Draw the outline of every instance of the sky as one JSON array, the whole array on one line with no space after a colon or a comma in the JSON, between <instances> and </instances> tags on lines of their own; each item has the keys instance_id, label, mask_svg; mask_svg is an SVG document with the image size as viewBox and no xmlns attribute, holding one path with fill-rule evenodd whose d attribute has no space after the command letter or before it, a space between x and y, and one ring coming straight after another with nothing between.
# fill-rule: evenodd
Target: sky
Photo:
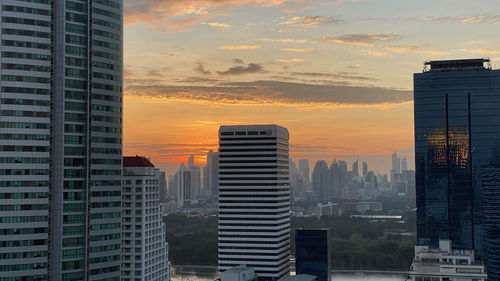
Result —
<instances>
[{"instance_id":1,"label":"sky","mask_svg":"<svg viewBox=\"0 0 500 281\"><path fill-rule=\"evenodd\" d=\"M311 168L317 160L345 159L350 163L356 159L367 162L371 171L389 173L393 151L408 158L409 169L414 167L413 106L412 97L413 73L423 72L424 62L430 60L490 57L493 68L500 66L500 0L213 0L124 0L125 12L124 23L124 155L144 155L170 175L192 154L199 165L203 167L208 149L217 150L217 133L220 125L257 124L278 124L289 129L291 157L295 162L303 158L310 159Z\"/></svg>"}]
</instances>

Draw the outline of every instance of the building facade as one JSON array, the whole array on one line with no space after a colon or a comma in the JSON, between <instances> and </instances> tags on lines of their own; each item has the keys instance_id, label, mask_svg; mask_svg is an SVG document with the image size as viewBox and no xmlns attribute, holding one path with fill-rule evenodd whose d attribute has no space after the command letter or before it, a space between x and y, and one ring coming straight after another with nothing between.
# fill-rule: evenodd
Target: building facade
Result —
<instances>
[{"instance_id":1,"label":"building facade","mask_svg":"<svg viewBox=\"0 0 500 281\"><path fill-rule=\"evenodd\" d=\"M2 31L0 35L2 40L0 88L0 185L2 192L0 199L0 215L2 221L0 253L9 259L0 259L0 276L4 280L120 280L120 211L122 140L122 13L122 0L92 1L63 1L43 0L33 1L3 0L0 12Z\"/></svg>"},{"instance_id":2,"label":"building facade","mask_svg":"<svg viewBox=\"0 0 500 281\"><path fill-rule=\"evenodd\" d=\"M251 125L247 126L222 126L219 130L219 206L218 232L219 236L218 247L219 271L223 272L230 268L242 265L254 268L259 280L277 280L289 274L290 244L290 188L288 175L289 171L289 135L287 129L274 125Z\"/></svg>"},{"instance_id":3,"label":"building facade","mask_svg":"<svg viewBox=\"0 0 500 281\"><path fill-rule=\"evenodd\" d=\"M500 70L491 70L486 59L473 59L469 60L441 61L427 62L425 71L414 75L415 115L415 146L418 243L424 245L437 246L439 239L448 239L453 241L454 248L475 250L476 257L485 262L488 273L495 274L494 269L499 267L497 258L490 259L485 242L485 221L497 220L497 215L487 211L495 200L481 201L482 182L490 182L489 173L482 172L494 167L499 163L500 125L495 119L500 113Z\"/></svg>"},{"instance_id":4,"label":"building facade","mask_svg":"<svg viewBox=\"0 0 500 281\"><path fill-rule=\"evenodd\" d=\"M166 241L166 230L165 225L162 221L162 216L160 208L160 173L147 158L137 156L123 158L123 181L122 204L122 235L121 260L121 281L170 281L170 266L168 260L168 249Z\"/></svg>"},{"instance_id":5,"label":"building facade","mask_svg":"<svg viewBox=\"0 0 500 281\"><path fill-rule=\"evenodd\" d=\"M307 274L316 276L318 281L331 281L331 265L329 235L329 229L310 229L302 228L296 230L295 241L296 275Z\"/></svg>"}]
</instances>

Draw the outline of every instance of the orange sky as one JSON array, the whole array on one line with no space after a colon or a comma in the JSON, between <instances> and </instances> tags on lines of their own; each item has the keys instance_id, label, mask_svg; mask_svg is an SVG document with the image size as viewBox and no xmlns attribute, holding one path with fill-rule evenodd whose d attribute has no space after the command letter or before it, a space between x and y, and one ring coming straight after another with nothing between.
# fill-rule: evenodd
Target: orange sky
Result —
<instances>
[{"instance_id":1,"label":"orange sky","mask_svg":"<svg viewBox=\"0 0 500 281\"><path fill-rule=\"evenodd\" d=\"M413 73L421 72L425 60L485 57L491 57L494 68L500 61L499 30L500 16L490 12L500 10L499 0L259 0L125 0L124 154L144 155L171 175L192 153L202 166L207 149L217 149L217 130L221 124L277 124L288 128L291 136L291 155L294 160L309 158L313 167L315 160L346 159L350 163L356 159L367 161L371 170L386 173L390 170L390 156L394 151L409 157L409 167L413 168L413 126L412 81Z\"/></svg>"}]
</instances>

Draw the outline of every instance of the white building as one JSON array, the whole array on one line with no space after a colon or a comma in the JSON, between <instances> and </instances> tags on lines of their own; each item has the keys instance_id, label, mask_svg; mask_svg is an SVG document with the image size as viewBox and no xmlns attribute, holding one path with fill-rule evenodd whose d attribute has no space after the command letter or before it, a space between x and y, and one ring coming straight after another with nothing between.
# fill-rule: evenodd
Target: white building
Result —
<instances>
[{"instance_id":1,"label":"white building","mask_svg":"<svg viewBox=\"0 0 500 281\"><path fill-rule=\"evenodd\" d=\"M257 280L257 277L253 268L248 268L245 266L240 266L232 268L231 268L225 271L221 274L221 278L220 281L252 281Z\"/></svg>"},{"instance_id":2,"label":"white building","mask_svg":"<svg viewBox=\"0 0 500 281\"><path fill-rule=\"evenodd\" d=\"M416 281L487 281L487 276L483 263L474 259L474 250L458 250L452 248L452 244L450 240L440 240L438 249L427 246L415 246L415 257L409 273L409 280Z\"/></svg>"},{"instance_id":3,"label":"white building","mask_svg":"<svg viewBox=\"0 0 500 281\"><path fill-rule=\"evenodd\" d=\"M139 156L123 158L123 181L122 204L122 238L121 281L170 281L170 266L168 260L168 247L166 241L166 230L165 225L162 220L159 197L159 177L160 173L148 159Z\"/></svg>"},{"instance_id":4,"label":"white building","mask_svg":"<svg viewBox=\"0 0 500 281\"><path fill-rule=\"evenodd\" d=\"M233 267L244 265L254 268L259 280L277 280L289 274L290 242L290 213L289 156L288 144L289 136L287 129L274 125L253 125L249 126L222 126L219 131L219 215L218 226L219 242L218 247L219 271L223 272Z\"/></svg>"}]
</instances>

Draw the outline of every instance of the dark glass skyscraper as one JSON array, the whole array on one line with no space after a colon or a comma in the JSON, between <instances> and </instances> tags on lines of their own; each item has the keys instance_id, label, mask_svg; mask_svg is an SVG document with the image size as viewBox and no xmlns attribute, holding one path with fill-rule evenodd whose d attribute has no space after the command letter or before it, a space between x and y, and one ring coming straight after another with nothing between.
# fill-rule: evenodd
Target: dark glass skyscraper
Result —
<instances>
[{"instance_id":1,"label":"dark glass skyscraper","mask_svg":"<svg viewBox=\"0 0 500 281\"><path fill-rule=\"evenodd\" d=\"M489 275L493 274L494 268L498 268L494 259L489 259L486 243L486 233L490 231L484 222L497 219L495 212L485 211L495 203L495 208L499 208L493 192L488 192L489 201L481 201L482 182L492 182L490 170L499 164L500 126L500 72L484 65L490 60L480 59L466 60L438 61L427 62L425 71L414 75L415 137L416 183L418 243L437 246L440 238L452 240L455 249L475 249L477 256L485 261Z\"/></svg>"},{"instance_id":2,"label":"dark glass skyscraper","mask_svg":"<svg viewBox=\"0 0 500 281\"><path fill-rule=\"evenodd\" d=\"M329 233L328 229L297 229L295 238L296 254L296 274L307 274L317 276L317 281L329 281L331 278L331 267L329 241Z\"/></svg>"}]
</instances>

